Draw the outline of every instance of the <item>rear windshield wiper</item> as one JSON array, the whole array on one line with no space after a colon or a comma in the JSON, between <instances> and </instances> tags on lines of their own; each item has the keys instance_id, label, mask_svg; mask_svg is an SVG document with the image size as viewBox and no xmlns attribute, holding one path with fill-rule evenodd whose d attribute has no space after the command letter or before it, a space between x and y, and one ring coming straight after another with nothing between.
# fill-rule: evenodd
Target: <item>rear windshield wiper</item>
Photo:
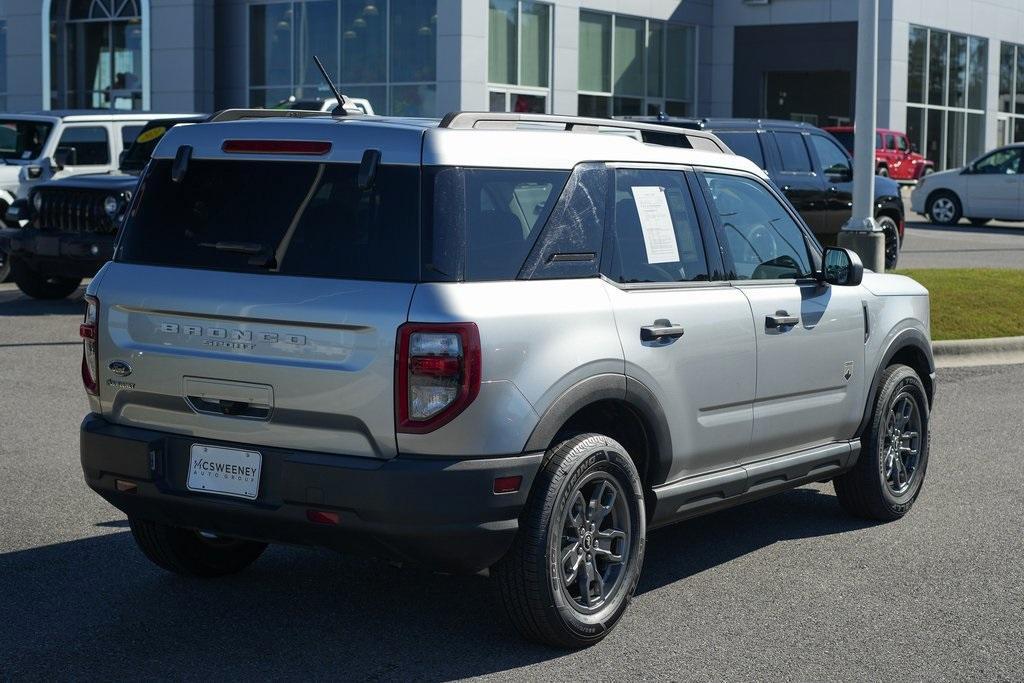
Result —
<instances>
[{"instance_id":1,"label":"rear windshield wiper","mask_svg":"<svg viewBox=\"0 0 1024 683\"><path fill-rule=\"evenodd\" d=\"M252 242L241 242L219 241L215 243L199 243L200 247L212 248L221 251L254 255L267 251L263 244Z\"/></svg>"}]
</instances>

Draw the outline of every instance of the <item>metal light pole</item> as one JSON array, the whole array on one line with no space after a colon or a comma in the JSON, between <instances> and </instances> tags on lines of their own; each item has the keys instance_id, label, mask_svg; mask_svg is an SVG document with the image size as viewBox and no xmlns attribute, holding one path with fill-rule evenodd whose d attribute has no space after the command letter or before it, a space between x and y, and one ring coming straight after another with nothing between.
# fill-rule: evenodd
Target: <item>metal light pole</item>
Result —
<instances>
[{"instance_id":1,"label":"metal light pole","mask_svg":"<svg viewBox=\"0 0 1024 683\"><path fill-rule=\"evenodd\" d=\"M884 272L884 236L879 225L874 221L875 139L877 112L877 62L878 0L859 0L858 49L856 84L853 197L852 216L842 228L837 238L837 244L842 247L850 248L859 255L865 267L878 272Z\"/></svg>"}]
</instances>

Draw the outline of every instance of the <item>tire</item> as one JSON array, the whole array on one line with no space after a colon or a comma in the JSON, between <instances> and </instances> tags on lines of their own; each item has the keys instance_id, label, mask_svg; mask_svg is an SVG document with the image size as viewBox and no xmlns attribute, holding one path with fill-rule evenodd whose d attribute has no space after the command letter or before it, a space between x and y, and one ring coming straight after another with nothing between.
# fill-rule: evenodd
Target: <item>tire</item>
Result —
<instances>
[{"instance_id":1,"label":"tire","mask_svg":"<svg viewBox=\"0 0 1024 683\"><path fill-rule=\"evenodd\" d=\"M920 493L927 470L930 440L928 398L921 379L909 366L897 364L886 368L883 374L868 428L861 439L861 451L854 468L832 480L840 505L852 515L870 520L891 521L901 518L910 510ZM900 419L908 413L905 408L908 402L912 407L905 423ZM894 439L895 430L901 430L902 438ZM902 453L904 447L914 452ZM899 448L901 452L895 453L892 448Z\"/></svg>"},{"instance_id":2,"label":"tire","mask_svg":"<svg viewBox=\"0 0 1024 683\"><path fill-rule=\"evenodd\" d=\"M945 191L940 191L929 197L926 208L929 219L934 223L940 225L954 225L959 221L962 216L962 206L957 196L951 192Z\"/></svg>"},{"instance_id":3,"label":"tire","mask_svg":"<svg viewBox=\"0 0 1024 683\"><path fill-rule=\"evenodd\" d=\"M898 263L901 245L899 237L898 227L895 220L891 217L887 215L880 215L875 219L883 231L885 240L885 270L888 271L895 269Z\"/></svg>"},{"instance_id":4,"label":"tire","mask_svg":"<svg viewBox=\"0 0 1024 683\"><path fill-rule=\"evenodd\" d=\"M8 280L11 271L10 260L6 252L0 250L0 283L6 282Z\"/></svg>"},{"instance_id":5,"label":"tire","mask_svg":"<svg viewBox=\"0 0 1024 683\"><path fill-rule=\"evenodd\" d=\"M885 166L880 166L877 170L876 175L888 178L889 174L888 168Z\"/></svg>"},{"instance_id":6,"label":"tire","mask_svg":"<svg viewBox=\"0 0 1024 683\"><path fill-rule=\"evenodd\" d=\"M981 227L986 225L993 219L989 218L968 218L969 222L974 226Z\"/></svg>"},{"instance_id":7,"label":"tire","mask_svg":"<svg viewBox=\"0 0 1024 683\"><path fill-rule=\"evenodd\" d=\"M635 466L625 449L613 439L599 434L583 434L567 439L548 451L520 517L519 531L511 549L491 571L506 614L519 633L529 640L561 648L581 648L600 642L618 622L632 598L640 574L644 554L646 525L643 489ZM600 575L601 586L593 578Z\"/></svg>"},{"instance_id":8,"label":"tire","mask_svg":"<svg viewBox=\"0 0 1024 683\"><path fill-rule=\"evenodd\" d=\"M130 528L135 541L147 558L161 568L180 575L202 577L217 577L238 573L259 558L268 544L245 540L221 538L207 538L195 531L129 517Z\"/></svg>"},{"instance_id":9,"label":"tire","mask_svg":"<svg viewBox=\"0 0 1024 683\"><path fill-rule=\"evenodd\" d=\"M19 289L28 296L37 299L51 300L65 298L77 290L81 283L81 278L49 277L33 269L22 260L16 257L11 257L10 264L13 278Z\"/></svg>"}]
</instances>

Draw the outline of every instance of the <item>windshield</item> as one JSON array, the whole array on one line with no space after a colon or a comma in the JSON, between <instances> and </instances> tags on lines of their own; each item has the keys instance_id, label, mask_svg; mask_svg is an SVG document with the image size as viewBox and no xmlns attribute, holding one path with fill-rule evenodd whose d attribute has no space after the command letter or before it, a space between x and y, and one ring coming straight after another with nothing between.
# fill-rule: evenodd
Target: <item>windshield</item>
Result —
<instances>
[{"instance_id":1,"label":"windshield","mask_svg":"<svg viewBox=\"0 0 1024 683\"><path fill-rule=\"evenodd\" d=\"M833 136L844 146L851 155L854 151L854 133L845 131L830 131Z\"/></svg>"},{"instance_id":2,"label":"windshield","mask_svg":"<svg viewBox=\"0 0 1024 683\"><path fill-rule=\"evenodd\" d=\"M159 120L148 123L140 132L131 145L126 151L120 165L122 171L141 171L149 160L158 143L169 129L182 121L170 120Z\"/></svg>"},{"instance_id":3,"label":"windshield","mask_svg":"<svg viewBox=\"0 0 1024 683\"><path fill-rule=\"evenodd\" d=\"M0 119L0 158L7 160L32 160L38 158L41 154L47 139L53 127L53 123L42 121L35 121L4 119Z\"/></svg>"}]
</instances>

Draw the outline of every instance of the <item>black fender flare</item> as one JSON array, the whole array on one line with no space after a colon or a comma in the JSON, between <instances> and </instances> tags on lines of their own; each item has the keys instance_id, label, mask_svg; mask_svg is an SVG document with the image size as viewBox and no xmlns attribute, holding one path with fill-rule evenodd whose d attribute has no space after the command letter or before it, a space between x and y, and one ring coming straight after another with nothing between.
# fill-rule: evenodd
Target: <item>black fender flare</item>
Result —
<instances>
[{"instance_id":1,"label":"black fender flare","mask_svg":"<svg viewBox=\"0 0 1024 683\"><path fill-rule=\"evenodd\" d=\"M573 415L589 405L604 400L617 400L623 402L636 412L644 425L648 438L650 450L647 485L656 485L665 481L671 468L672 458L671 435L667 418L656 396L642 382L622 374L608 373L589 377L573 385L552 402L544 412L528 440L524 452L534 452L546 450L565 424Z\"/></svg>"},{"instance_id":2,"label":"black fender flare","mask_svg":"<svg viewBox=\"0 0 1024 683\"><path fill-rule=\"evenodd\" d=\"M926 335L916 327L907 327L891 333L889 337L883 344L884 350L880 357L880 361L874 371L869 388L867 400L861 422L858 427L854 438L860 438L869 424L882 373L897 353L908 347L913 347L921 351L927 360L929 377L922 378L928 388L928 399L931 404L934 393L934 382L935 366L931 345Z\"/></svg>"}]
</instances>

